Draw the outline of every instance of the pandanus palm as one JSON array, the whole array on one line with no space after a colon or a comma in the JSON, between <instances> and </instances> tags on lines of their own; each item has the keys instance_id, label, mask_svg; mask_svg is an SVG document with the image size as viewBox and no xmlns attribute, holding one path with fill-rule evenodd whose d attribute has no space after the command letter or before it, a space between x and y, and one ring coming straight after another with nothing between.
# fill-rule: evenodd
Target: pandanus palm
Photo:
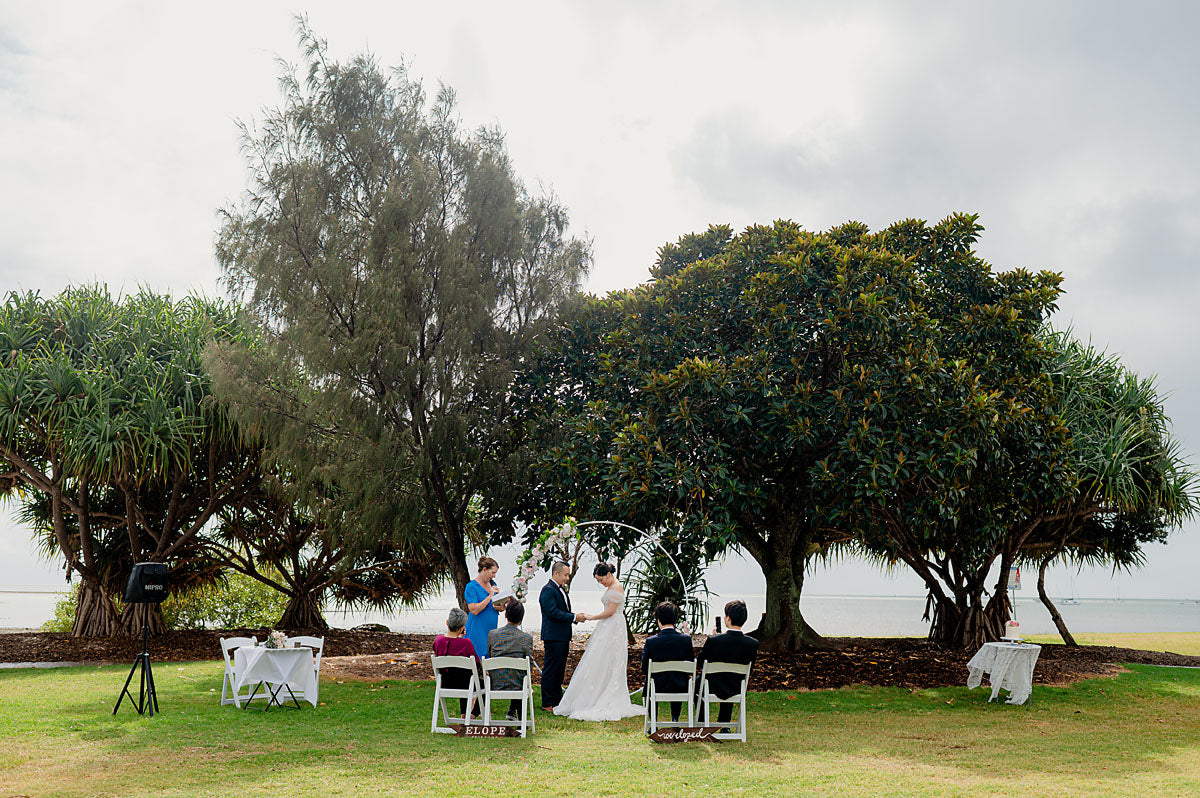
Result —
<instances>
[{"instance_id":1,"label":"pandanus palm","mask_svg":"<svg viewBox=\"0 0 1200 798\"><path fill-rule=\"evenodd\" d=\"M1045 589L1045 572L1050 563L1061 558L1079 565L1110 565L1115 569L1129 569L1142 564L1144 544L1163 540L1170 530L1197 514L1197 475L1183 458L1153 379L1141 378L1126 368L1117 357L1075 339L1067 331L1053 334L1052 346L1058 354L1052 373L1061 404L1061 413L1071 433L1071 453L1078 487L1053 515L1058 519L1046 525L1023 551L1023 559L1038 566L1038 593L1067 644L1076 644Z\"/></svg>"},{"instance_id":2,"label":"pandanus palm","mask_svg":"<svg viewBox=\"0 0 1200 798\"><path fill-rule=\"evenodd\" d=\"M46 509L27 513L65 561L67 572L78 574L83 582L74 633L103 634L137 630L143 622L158 630L159 618L147 605L128 606L119 622L109 596L116 585L112 533L124 533L125 564L140 560L190 564L187 573L209 572L195 567L204 527L220 509L252 489L258 477L256 448L239 437L222 408L211 399L208 380L200 366L200 352L211 339L238 339L243 335L230 308L220 303L191 297L178 301L146 291L115 300L102 286L71 288L50 300L33 293L10 293L0 312L0 349L7 363L0 373L0 453L7 467L4 482L8 496L26 504L43 502Z\"/></svg>"}]
</instances>

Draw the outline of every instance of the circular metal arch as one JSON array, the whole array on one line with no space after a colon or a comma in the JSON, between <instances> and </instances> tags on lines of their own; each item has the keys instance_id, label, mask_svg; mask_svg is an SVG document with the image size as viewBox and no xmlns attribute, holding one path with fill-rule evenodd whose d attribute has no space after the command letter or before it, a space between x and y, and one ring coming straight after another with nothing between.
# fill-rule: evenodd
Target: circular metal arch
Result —
<instances>
[{"instance_id":1,"label":"circular metal arch","mask_svg":"<svg viewBox=\"0 0 1200 798\"><path fill-rule=\"evenodd\" d=\"M576 529L588 526L606 525L624 528L638 533L651 542L672 564L680 578L682 595L687 593L687 581L682 570L676 560L666 548L662 546L658 535L641 529L626 523L613 521L587 521L576 524Z\"/></svg>"}]
</instances>

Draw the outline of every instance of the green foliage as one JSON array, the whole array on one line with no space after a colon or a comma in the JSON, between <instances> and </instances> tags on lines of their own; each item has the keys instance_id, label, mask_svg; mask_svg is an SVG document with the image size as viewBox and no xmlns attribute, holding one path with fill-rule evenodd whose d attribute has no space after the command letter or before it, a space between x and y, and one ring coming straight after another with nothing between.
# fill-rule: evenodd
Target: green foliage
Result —
<instances>
[{"instance_id":1,"label":"green foliage","mask_svg":"<svg viewBox=\"0 0 1200 798\"><path fill-rule=\"evenodd\" d=\"M460 590L470 578L464 555L474 542L470 505L485 484L505 478L512 373L561 306L574 295L590 258L588 243L567 236L568 214L551 196L532 196L515 176L498 130L463 131L456 117L453 92L443 87L432 101L404 69L384 71L369 54L338 63L301 19L302 66L282 76L283 107L267 111L258 129L243 128L251 186L244 203L225 209L216 252L228 287L242 299L267 344L259 354L236 346L214 347L208 355L220 393L238 418L266 435L273 460L307 478L299 484L306 508L339 524L339 535L360 536L363 549L384 541L427 572L429 550Z\"/></svg>"},{"instance_id":2,"label":"green foliage","mask_svg":"<svg viewBox=\"0 0 1200 798\"><path fill-rule=\"evenodd\" d=\"M80 584L76 581L71 589L56 601L51 618L42 624L41 630L45 632L62 633L70 633L75 625L76 611Z\"/></svg>"},{"instance_id":3,"label":"green foliage","mask_svg":"<svg viewBox=\"0 0 1200 798\"><path fill-rule=\"evenodd\" d=\"M1144 544L1163 541L1170 531L1196 515L1200 499L1197 473L1183 456L1153 379L1141 378L1125 367L1117 357L1073 338L1068 331L1051 334L1049 344L1057 354L1051 371L1062 417L1071 434L1070 466L1075 488L1049 513L1023 547L1022 558L1045 565L1060 556L1091 565L1107 564L1128 569L1141 564Z\"/></svg>"},{"instance_id":4,"label":"green foliage","mask_svg":"<svg viewBox=\"0 0 1200 798\"><path fill-rule=\"evenodd\" d=\"M163 605L164 620L170 628L180 629L270 627L278 623L288 604L288 596L256 579L237 573L227 573L214 583L185 592L172 595Z\"/></svg>"},{"instance_id":5,"label":"green foliage","mask_svg":"<svg viewBox=\"0 0 1200 798\"><path fill-rule=\"evenodd\" d=\"M692 264L718 256L723 252L734 236L730 225L711 225L705 233L685 235L673 244L665 244L659 249L655 265L651 269L651 277L658 279L665 278Z\"/></svg>"},{"instance_id":6,"label":"green foliage","mask_svg":"<svg viewBox=\"0 0 1200 798\"><path fill-rule=\"evenodd\" d=\"M1067 487L1053 476L1063 471L1068 434L1057 417L1046 365L1051 354L1038 334L1058 295L1058 275L994 271L972 251L980 229L974 216L955 215L935 225L904 220L874 235L858 222L811 234L790 221L751 227L735 237L719 226L662 248L653 283L582 304L517 382L525 434L537 442L508 501L525 520L566 513L589 518L619 517L644 528L669 529L692 559L707 559L737 544L758 561L767 579L766 648L788 648L817 636L800 617L798 603L807 558L832 546L856 545L918 569L936 595L954 607L977 605L988 568L999 552L1015 550L1010 531L1029 523L1032 509L1056 501Z\"/></svg>"},{"instance_id":7,"label":"green foliage","mask_svg":"<svg viewBox=\"0 0 1200 798\"><path fill-rule=\"evenodd\" d=\"M674 555L674 562L661 551L643 548L629 563L629 567L622 576L627 593L624 609L630 629L636 633L650 633L657 630L654 614L655 609L662 601L671 601L677 605L695 633L702 633L708 623L710 594L703 576L703 569L695 559ZM676 563L683 569L682 582Z\"/></svg>"},{"instance_id":8,"label":"green foliage","mask_svg":"<svg viewBox=\"0 0 1200 798\"><path fill-rule=\"evenodd\" d=\"M181 629L269 627L276 625L287 605L288 596L263 583L241 574L234 573L223 575L215 581L184 592L174 592L162 605L162 617L167 628ZM55 603L53 616L41 626L43 632L69 632L73 630L81 583L76 582L68 592ZM117 599L116 604L119 612L121 603Z\"/></svg>"},{"instance_id":9,"label":"green foliage","mask_svg":"<svg viewBox=\"0 0 1200 798\"><path fill-rule=\"evenodd\" d=\"M193 296L178 301L146 290L115 299L101 286L70 287L51 300L34 293L9 293L0 309L0 342L5 368L0 369L0 453L9 471L2 486L20 503L22 516L43 534L43 548L64 558L83 580L82 615L76 634L113 634L116 630L115 610L107 596L120 591L133 561L152 560L172 563L175 583L195 584L211 577L215 571L203 556L202 531L216 513L257 480L257 452L236 431L225 410L211 400L209 382L200 363L200 352L210 340L242 340L244 333L231 306ZM127 612L126 629L142 625Z\"/></svg>"}]
</instances>

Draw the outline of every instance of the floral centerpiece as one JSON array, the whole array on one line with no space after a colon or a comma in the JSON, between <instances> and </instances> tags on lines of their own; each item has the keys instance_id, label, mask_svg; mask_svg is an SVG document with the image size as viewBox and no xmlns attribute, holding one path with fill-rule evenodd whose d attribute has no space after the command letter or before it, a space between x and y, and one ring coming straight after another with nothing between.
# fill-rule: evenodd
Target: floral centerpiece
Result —
<instances>
[{"instance_id":1,"label":"floral centerpiece","mask_svg":"<svg viewBox=\"0 0 1200 798\"><path fill-rule=\"evenodd\" d=\"M524 601L528 593L530 581L552 554L557 553L564 557L568 551L568 546L580 538L576 519L568 516L564 522L542 534L517 560L517 574L512 587L512 592L517 601Z\"/></svg>"},{"instance_id":2,"label":"floral centerpiece","mask_svg":"<svg viewBox=\"0 0 1200 798\"><path fill-rule=\"evenodd\" d=\"M264 641L264 647L273 649L286 647L287 638L284 632L276 630L271 630L267 635Z\"/></svg>"}]
</instances>

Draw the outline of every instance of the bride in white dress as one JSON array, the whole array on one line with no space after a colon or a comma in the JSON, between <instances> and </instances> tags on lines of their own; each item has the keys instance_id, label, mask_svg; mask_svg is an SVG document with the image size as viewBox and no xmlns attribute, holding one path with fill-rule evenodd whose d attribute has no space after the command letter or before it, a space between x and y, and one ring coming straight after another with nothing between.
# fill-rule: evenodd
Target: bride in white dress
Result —
<instances>
[{"instance_id":1,"label":"bride in white dress","mask_svg":"<svg viewBox=\"0 0 1200 798\"><path fill-rule=\"evenodd\" d=\"M622 586L615 578L615 567L601 562L594 570L595 579L606 589L602 597L603 612L595 615L585 615L585 619L598 621L582 657L561 700L554 710L555 714L579 720L594 721L618 720L643 715L643 707L630 701L627 679L628 650L627 625L622 608L625 596Z\"/></svg>"}]
</instances>

